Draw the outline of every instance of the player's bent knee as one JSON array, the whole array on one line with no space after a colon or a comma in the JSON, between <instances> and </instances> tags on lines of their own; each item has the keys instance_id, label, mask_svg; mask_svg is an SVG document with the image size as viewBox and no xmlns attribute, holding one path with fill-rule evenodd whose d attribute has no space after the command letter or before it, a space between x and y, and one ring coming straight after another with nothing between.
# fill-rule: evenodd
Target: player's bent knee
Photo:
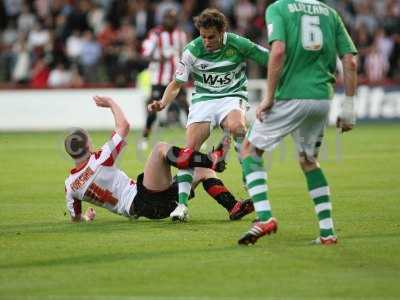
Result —
<instances>
[{"instance_id":1,"label":"player's bent knee","mask_svg":"<svg viewBox=\"0 0 400 300\"><path fill-rule=\"evenodd\" d=\"M159 155L165 156L171 146L167 143L163 142L157 142L157 143L154 147L154 152L161 154Z\"/></svg>"},{"instance_id":2,"label":"player's bent knee","mask_svg":"<svg viewBox=\"0 0 400 300\"><path fill-rule=\"evenodd\" d=\"M240 122L232 122L228 123L228 128L227 128L231 134L235 137L244 137L246 133L246 128L245 124L244 124Z\"/></svg>"}]
</instances>

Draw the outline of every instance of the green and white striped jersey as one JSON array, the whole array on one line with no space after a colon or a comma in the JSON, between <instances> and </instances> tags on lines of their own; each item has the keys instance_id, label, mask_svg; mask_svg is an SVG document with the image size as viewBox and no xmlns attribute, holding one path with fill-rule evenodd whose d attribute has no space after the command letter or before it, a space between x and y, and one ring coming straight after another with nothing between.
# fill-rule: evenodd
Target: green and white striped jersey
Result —
<instances>
[{"instance_id":1,"label":"green and white striped jersey","mask_svg":"<svg viewBox=\"0 0 400 300\"><path fill-rule=\"evenodd\" d=\"M247 39L232 33L224 33L223 46L216 51L210 52L205 49L202 38L198 37L187 45L183 51L182 58L177 68L175 75L175 80L180 83L188 81L190 73L192 74L195 90L192 96L192 103L203 101L219 99L230 97L238 97L247 101L247 95L246 59L250 59L263 66L267 66L269 54L267 49L256 44Z\"/></svg>"}]
</instances>

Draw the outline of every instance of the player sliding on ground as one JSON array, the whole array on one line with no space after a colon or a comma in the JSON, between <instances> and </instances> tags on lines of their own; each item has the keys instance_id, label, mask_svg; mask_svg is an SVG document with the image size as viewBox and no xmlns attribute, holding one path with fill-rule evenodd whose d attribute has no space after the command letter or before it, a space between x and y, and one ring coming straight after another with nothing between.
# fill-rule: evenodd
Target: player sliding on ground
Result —
<instances>
[{"instance_id":1,"label":"player sliding on ground","mask_svg":"<svg viewBox=\"0 0 400 300\"><path fill-rule=\"evenodd\" d=\"M244 141L243 150L243 169L246 176L248 191L253 201L259 220L239 239L238 243L246 245L256 242L260 237L277 231L277 220L273 218L267 192L267 175L263 165L262 155L265 150L273 150L286 135L291 134L298 149L300 165L304 173L310 195L314 203L320 231L315 243L328 245L337 243L332 217L329 185L317 159L329 113L330 103L334 93L336 62L337 55L342 59L346 97L336 125L344 132L351 130L355 123L355 116L353 100L357 85L357 64L356 57L357 51L340 17L335 10L317 0L279 0L267 8L268 38L272 47L268 68L267 96L259 105L256 112L257 118Z\"/></svg>"},{"instance_id":2,"label":"player sliding on ground","mask_svg":"<svg viewBox=\"0 0 400 300\"><path fill-rule=\"evenodd\" d=\"M136 181L132 180L122 171L115 166L115 162L125 144L124 140L129 132L129 125L121 109L111 98L95 96L94 100L97 106L101 107L110 108L114 116L116 129L111 139L105 143L99 151L93 152L89 136L83 129L76 129L65 138L65 148L68 154L73 158L75 165L65 182L66 199L67 205L72 221L94 220L95 212L93 208L89 208L84 215L81 211L81 201L85 201L105 208L112 212L123 216L135 218L144 217L152 219L160 219L168 217L177 206L178 196L178 185L173 180L170 167L174 166L178 168L196 168L193 189L201 182L205 189L214 199L228 211L230 220L239 219L254 210L251 200L237 201L220 180L216 176L215 171L220 172L225 169L225 157L230 145L229 138L224 137L218 147L207 155L202 153L172 146L165 143L158 143L154 148L145 165L144 172L138 176Z\"/></svg>"},{"instance_id":3,"label":"player sliding on ground","mask_svg":"<svg viewBox=\"0 0 400 300\"><path fill-rule=\"evenodd\" d=\"M216 9L205 9L194 21L196 26L200 33L199 37L188 44L183 52L181 61L177 67L174 80L170 82L165 91L161 101L154 101L147 107L151 111L159 111L164 109L178 94L182 87L189 79L189 74L193 77L195 90L192 96L192 104L189 111L186 134L186 145L188 149L199 150L202 144L206 141L210 134L210 127L219 126L233 136L235 141L235 147L240 153L241 144L246 132L245 112L247 108L247 80L245 72L247 59L251 59L261 65L266 66L268 61L268 50L248 40L235 34L226 32L228 26L226 17ZM177 178L179 187L179 206L171 213L171 218L185 219L188 211L187 204L193 180L194 168L179 170Z\"/></svg>"}]
</instances>

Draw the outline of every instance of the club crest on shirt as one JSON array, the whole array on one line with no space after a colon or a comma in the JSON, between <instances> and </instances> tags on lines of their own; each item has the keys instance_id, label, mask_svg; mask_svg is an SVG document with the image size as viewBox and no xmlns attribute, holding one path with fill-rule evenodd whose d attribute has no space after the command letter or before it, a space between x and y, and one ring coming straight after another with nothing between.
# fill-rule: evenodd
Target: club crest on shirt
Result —
<instances>
[{"instance_id":1,"label":"club crest on shirt","mask_svg":"<svg viewBox=\"0 0 400 300\"><path fill-rule=\"evenodd\" d=\"M225 55L227 56L225 57L230 57L235 55L236 53L236 51L234 49L230 48L228 50L227 48Z\"/></svg>"}]
</instances>

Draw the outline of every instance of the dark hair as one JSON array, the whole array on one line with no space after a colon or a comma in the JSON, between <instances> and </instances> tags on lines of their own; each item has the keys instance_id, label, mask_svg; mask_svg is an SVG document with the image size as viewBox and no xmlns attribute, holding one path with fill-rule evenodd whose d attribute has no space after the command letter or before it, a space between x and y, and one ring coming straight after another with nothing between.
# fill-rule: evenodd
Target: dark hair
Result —
<instances>
[{"instance_id":1,"label":"dark hair","mask_svg":"<svg viewBox=\"0 0 400 300\"><path fill-rule=\"evenodd\" d=\"M214 27L220 32L226 31L227 27L228 27L228 23L227 19L224 14L219 11L219 10L211 8L210 8L203 10L200 15L195 17L194 19L194 23L197 29L200 30L200 28L209 28Z\"/></svg>"},{"instance_id":2,"label":"dark hair","mask_svg":"<svg viewBox=\"0 0 400 300\"><path fill-rule=\"evenodd\" d=\"M89 150L88 146L88 142L89 138L87 133L85 130L78 128L79 129L75 129L69 134L68 134L64 141L64 144L66 152L74 159L78 159L83 157Z\"/></svg>"}]
</instances>

